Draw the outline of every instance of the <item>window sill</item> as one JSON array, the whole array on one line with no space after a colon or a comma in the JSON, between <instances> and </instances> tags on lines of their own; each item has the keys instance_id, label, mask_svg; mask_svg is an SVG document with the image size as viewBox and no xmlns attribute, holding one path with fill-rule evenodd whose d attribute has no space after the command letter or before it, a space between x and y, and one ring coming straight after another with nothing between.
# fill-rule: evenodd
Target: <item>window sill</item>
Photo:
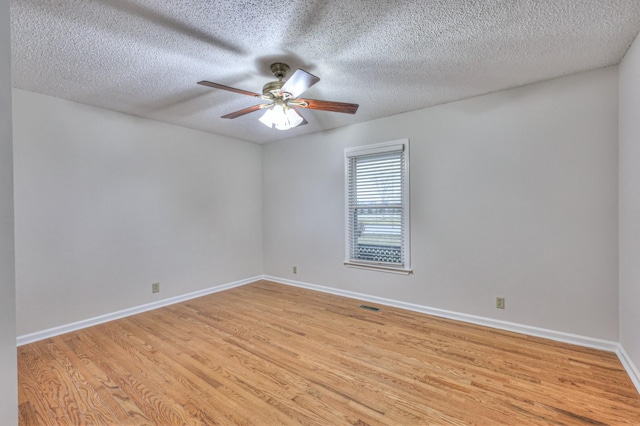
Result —
<instances>
[{"instance_id":1,"label":"window sill","mask_svg":"<svg viewBox=\"0 0 640 426\"><path fill-rule=\"evenodd\" d=\"M407 275L412 274L412 269L407 269L398 267L394 267L376 264L359 263L349 262L344 261L344 265L350 268L372 270L383 272L396 274Z\"/></svg>"}]
</instances>

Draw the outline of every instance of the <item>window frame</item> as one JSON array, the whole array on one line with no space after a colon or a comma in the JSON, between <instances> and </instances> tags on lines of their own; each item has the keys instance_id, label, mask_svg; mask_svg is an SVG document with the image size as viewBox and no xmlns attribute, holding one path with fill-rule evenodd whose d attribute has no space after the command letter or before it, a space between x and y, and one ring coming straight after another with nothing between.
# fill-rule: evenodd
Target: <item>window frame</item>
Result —
<instances>
[{"instance_id":1,"label":"window frame","mask_svg":"<svg viewBox=\"0 0 640 426\"><path fill-rule=\"evenodd\" d=\"M410 240L410 201L409 138L392 141L348 148L344 149L345 175L345 256L344 265L351 268L366 269L406 275L412 273L411 265ZM384 262L378 262L353 259L352 254L351 238L352 230L352 222L350 200L350 166L351 158L385 153L386 152L402 152L404 167L402 190L402 205L403 227L402 231L404 239L402 249L403 256L401 265Z\"/></svg>"}]
</instances>

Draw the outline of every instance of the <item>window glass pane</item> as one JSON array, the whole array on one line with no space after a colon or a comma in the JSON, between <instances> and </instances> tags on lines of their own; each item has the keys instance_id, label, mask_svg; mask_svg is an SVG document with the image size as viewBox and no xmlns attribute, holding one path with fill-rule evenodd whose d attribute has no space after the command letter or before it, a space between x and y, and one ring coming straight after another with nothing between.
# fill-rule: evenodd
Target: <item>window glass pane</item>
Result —
<instances>
[{"instance_id":1,"label":"window glass pane","mask_svg":"<svg viewBox=\"0 0 640 426\"><path fill-rule=\"evenodd\" d=\"M355 208L353 218L353 226L356 231L354 237L353 258L366 261L402 264L402 248L403 244L402 231L402 208Z\"/></svg>"}]
</instances>

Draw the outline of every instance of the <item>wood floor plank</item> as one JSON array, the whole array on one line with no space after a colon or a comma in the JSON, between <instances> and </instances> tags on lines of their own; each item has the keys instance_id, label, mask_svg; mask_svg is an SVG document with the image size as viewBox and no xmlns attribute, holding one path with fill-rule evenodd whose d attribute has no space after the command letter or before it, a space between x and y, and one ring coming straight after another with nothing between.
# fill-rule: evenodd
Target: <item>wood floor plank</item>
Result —
<instances>
[{"instance_id":1,"label":"wood floor plank","mask_svg":"<svg viewBox=\"0 0 640 426\"><path fill-rule=\"evenodd\" d=\"M352 388L352 393L349 398L354 399L363 398L369 406L378 407L379 412L385 406L389 407L393 401L389 401L378 406L379 401L385 399L386 395L382 394L376 384L368 385L370 381L377 379L383 381L389 379L389 372L382 369L374 369L366 362L356 361L353 357L354 352L347 348L347 357L341 356L341 350L331 351L330 359L320 359L317 355L313 357L305 357L304 354L298 356L299 360L288 360L289 369L297 366L296 373L314 372L314 380L323 387L331 389L348 387ZM322 348L322 344L317 348L315 339L308 340L305 336L305 342L297 343L300 347L305 347L305 352L317 354L323 349L326 353L326 347ZM349 376L335 374L334 371L339 371L346 364L350 364L351 372ZM263 347L259 352L271 359L276 359L278 354L270 352L269 348ZM243 326L253 319L247 312L242 312L243 321L239 322ZM405 386L415 388L415 383L406 383ZM400 381L401 377L395 376L393 380ZM348 380L357 379L355 382L345 381L346 376ZM398 411L397 416L406 415ZM260 329L265 333L269 329ZM280 336L276 336L276 340L281 340ZM389 412L395 408L387 408ZM243 331L244 335L248 331ZM415 421L420 419L411 419Z\"/></svg>"},{"instance_id":2,"label":"wood floor plank","mask_svg":"<svg viewBox=\"0 0 640 426\"><path fill-rule=\"evenodd\" d=\"M360 309L358 300L262 281L19 347L19 420L21 425L96 424L141 425L146 424L245 425L300 424L322 425L497 424L640 424L640 397L615 354L382 306L379 313Z\"/></svg>"},{"instance_id":3,"label":"wood floor plank","mask_svg":"<svg viewBox=\"0 0 640 426\"><path fill-rule=\"evenodd\" d=\"M246 416L248 421L253 414L235 401L225 396L224 391L232 391L236 396L243 392L236 386L233 391L229 388L240 382L231 378L231 371L235 375L235 379L253 378L257 380L263 371L259 369L245 368L245 364L236 364L236 359L225 356L225 351L219 349L226 343L222 341L215 342L210 339L204 344L190 338L190 348L188 353L178 347L163 353L169 345L163 344L165 335L170 333L170 326L155 322L147 325L141 317L133 319L133 326L144 330L146 338L157 343L160 349L153 357L166 363L167 369L189 379L190 387L196 391L193 395L194 400L205 400L221 412L227 411L225 415L238 421L237 414L247 411ZM222 360L226 361L215 366L207 362L205 357L194 355L208 351L214 342L217 348L216 357L218 361ZM211 379L209 370L218 370L218 379ZM251 402L253 406L259 405L256 400ZM229 370L220 375L222 369ZM263 405L262 410L267 407ZM180 363L175 363L176 359ZM184 389L180 392L188 391Z\"/></svg>"},{"instance_id":4,"label":"wood floor plank","mask_svg":"<svg viewBox=\"0 0 640 426\"><path fill-rule=\"evenodd\" d=\"M131 402L126 393L111 378L100 366L98 363L102 355L98 355L88 349L95 348L96 342L88 338L87 333L80 334L76 333L70 333L59 337L65 345L63 346L69 349L64 351L73 366L83 373L84 377L93 385L105 406L111 411L113 417L123 424L134 421L138 423L151 422L140 410L138 406Z\"/></svg>"}]
</instances>

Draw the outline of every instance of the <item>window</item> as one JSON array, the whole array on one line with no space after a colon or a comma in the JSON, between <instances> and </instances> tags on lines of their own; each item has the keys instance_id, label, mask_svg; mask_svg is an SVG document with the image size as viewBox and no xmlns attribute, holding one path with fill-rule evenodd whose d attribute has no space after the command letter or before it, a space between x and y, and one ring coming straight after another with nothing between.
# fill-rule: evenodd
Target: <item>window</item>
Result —
<instances>
[{"instance_id":1,"label":"window","mask_svg":"<svg viewBox=\"0 0 640 426\"><path fill-rule=\"evenodd\" d=\"M398 141L345 149L346 217L346 256L345 265L366 268L377 269L390 272L410 273L409 214L409 140Z\"/></svg>"}]
</instances>

